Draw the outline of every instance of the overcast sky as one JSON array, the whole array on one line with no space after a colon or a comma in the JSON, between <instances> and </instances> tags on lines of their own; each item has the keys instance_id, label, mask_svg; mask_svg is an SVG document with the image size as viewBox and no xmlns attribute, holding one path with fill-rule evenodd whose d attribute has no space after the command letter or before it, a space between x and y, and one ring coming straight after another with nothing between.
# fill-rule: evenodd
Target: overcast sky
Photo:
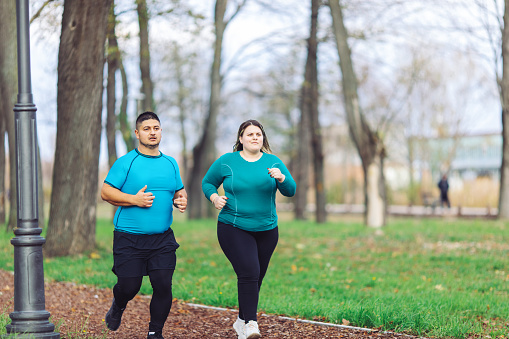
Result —
<instances>
[{"instance_id":1,"label":"overcast sky","mask_svg":"<svg viewBox=\"0 0 509 339\"><path fill-rule=\"evenodd\" d=\"M54 153L56 132L56 74L59 33L52 36L47 36L42 40L38 38L31 38L32 53L31 57L32 67L32 78L34 101L38 109L37 121L38 127L38 134L41 147L41 153L44 158L52 158ZM297 31L301 28L304 35L308 30L307 11L309 7L300 0L279 0L278 4L284 4L291 13L282 15L265 11L261 14L259 6L251 4L231 23L225 34L224 45L225 60L227 64L233 54L234 56L241 46L259 37L265 36L275 31L279 32L285 28ZM486 96L486 100L471 108L465 113L472 116L468 119L472 122L469 130L473 133L486 133L497 132L501 131L500 105L496 98ZM210 23L214 7L214 0L189 0L197 9L207 16ZM151 36L157 34L162 23L158 22L151 25ZM133 38L130 48L137 48L137 42ZM137 64L129 66L136 70ZM32 30L37 29L37 25L33 25ZM136 90L131 84L131 90ZM132 29L136 29L134 22ZM102 159L106 158L102 155Z\"/></svg>"}]
</instances>

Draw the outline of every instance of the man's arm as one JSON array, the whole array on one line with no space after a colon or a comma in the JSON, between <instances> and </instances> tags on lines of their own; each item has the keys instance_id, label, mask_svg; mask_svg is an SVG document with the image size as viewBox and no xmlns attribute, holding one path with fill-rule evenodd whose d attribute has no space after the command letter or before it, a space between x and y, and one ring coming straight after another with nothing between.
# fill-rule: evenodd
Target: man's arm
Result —
<instances>
[{"instance_id":1,"label":"man's arm","mask_svg":"<svg viewBox=\"0 0 509 339\"><path fill-rule=\"evenodd\" d=\"M184 188L180 190L175 192L173 199L173 203L175 207L177 207L180 212L182 213L186 210L187 204L187 193Z\"/></svg>"},{"instance_id":2,"label":"man's arm","mask_svg":"<svg viewBox=\"0 0 509 339\"><path fill-rule=\"evenodd\" d=\"M153 205L154 195L150 192L145 192L147 187L146 185L138 191L137 195L133 195L122 192L118 189L111 186L104 182L101 191L101 198L105 201L115 206L130 206L149 207Z\"/></svg>"}]
</instances>

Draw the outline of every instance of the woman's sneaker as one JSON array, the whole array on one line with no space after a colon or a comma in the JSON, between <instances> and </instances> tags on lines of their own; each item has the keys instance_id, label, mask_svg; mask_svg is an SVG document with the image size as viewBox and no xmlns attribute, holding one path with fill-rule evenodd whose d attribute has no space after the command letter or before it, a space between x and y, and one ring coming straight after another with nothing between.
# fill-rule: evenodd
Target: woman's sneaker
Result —
<instances>
[{"instance_id":1,"label":"woman's sneaker","mask_svg":"<svg viewBox=\"0 0 509 339\"><path fill-rule=\"evenodd\" d=\"M261 338L261 335L259 331L257 322L251 320L245 325L246 331L246 339L254 339Z\"/></svg>"},{"instance_id":2,"label":"woman's sneaker","mask_svg":"<svg viewBox=\"0 0 509 339\"><path fill-rule=\"evenodd\" d=\"M236 322L233 325L233 327L236 332L238 336L238 339L246 339L245 326L246 326L245 321L240 319L241 318L237 318Z\"/></svg>"}]
</instances>

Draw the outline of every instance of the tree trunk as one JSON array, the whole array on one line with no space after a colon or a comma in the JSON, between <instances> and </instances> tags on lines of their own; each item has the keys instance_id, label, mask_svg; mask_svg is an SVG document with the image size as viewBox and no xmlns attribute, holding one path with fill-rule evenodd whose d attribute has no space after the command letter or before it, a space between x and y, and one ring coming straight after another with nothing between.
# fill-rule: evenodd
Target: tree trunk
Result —
<instances>
[{"instance_id":1,"label":"tree trunk","mask_svg":"<svg viewBox=\"0 0 509 339\"><path fill-rule=\"evenodd\" d=\"M116 77L116 73L118 66L119 53L115 30L116 20L116 16L114 10L114 0L109 12L108 21L107 38L108 42L107 63L108 66L106 94L107 110L106 129L106 133L108 156L108 161L110 168L117 159L116 146Z\"/></svg>"},{"instance_id":2,"label":"tree trunk","mask_svg":"<svg viewBox=\"0 0 509 339\"><path fill-rule=\"evenodd\" d=\"M377 152L370 163L363 161L363 163L365 182L365 189L364 187L366 208L365 215L365 221L367 226L374 227L381 227L385 225L386 209L385 184L385 180L383 172L383 163L384 155Z\"/></svg>"},{"instance_id":3,"label":"tree trunk","mask_svg":"<svg viewBox=\"0 0 509 339\"><path fill-rule=\"evenodd\" d=\"M215 33L216 39L214 45L214 56L211 71L211 90L208 115L205 122L202 135L198 143L193 150L193 168L187 182L187 187L189 187L189 195L195 197L203 197L201 186L201 180L205 175L208 169L215 159L215 144L217 124L217 119L221 98L221 93L222 81L220 71L221 66L222 44L224 32L228 22L223 21L226 10L227 0L217 0L215 8ZM197 198L189 201L188 209L189 213L189 218L195 219L207 216L210 210L207 209L209 206L203 198Z\"/></svg>"},{"instance_id":4,"label":"tree trunk","mask_svg":"<svg viewBox=\"0 0 509 339\"><path fill-rule=\"evenodd\" d=\"M301 89L300 107L301 115L298 126L299 132L298 145L298 153L296 159L296 164L295 168L297 189L294 200L294 210L295 218L299 220L305 220L306 218L307 194L309 186L309 182L311 154L310 140L311 138L310 134L311 130L310 117L305 111L305 106L304 102L307 97L305 87L309 85L305 79Z\"/></svg>"},{"instance_id":5,"label":"tree trunk","mask_svg":"<svg viewBox=\"0 0 509 339\"><path fill-rule=\"evenodd\" d=\"M151 79L150 68L149 34L148 30L149 18L147 4L146 0L136 0L139 24L140 46L140 66L142 85L141 91L144 96L142 100L142 111L154 111L155 109L153 101L153 84Z\"/></svg>"},{"instance_id":6,"label":"tree trunk","mask_svg":"<svg viewBox=\"0 0 509 339\"><path fill-rule=\"evenodd\" d=\"M2 113L0 116L0 224L4 224L6 220L6 204L5 206L6 198L5 200L6 194L5 176L6 174L6 163L5 140L6 131L5 126L5 119ZM4 103L1 97L0 98L0 103Z\"/></svg>"},{"instance_id":7,"label":"tree trunk","mask_svg":"<svg viewBox=\"0 0 509 339\"><path fill-rule=\"evenodd\" d=\"M321 0L311 0L311 7L312 11L311 20L311 26L310 37L308 41L308 60L310 64L311 75L309 91L309 98L306 102L309 106L306 110L310 116L311 140L311 144L313 159L315 199L316 207L315 214L317 223L324 223L326 220L326 200L324 184L324 161L321 129L319 121L318 98L319 100L318 81L317 56L318 41L317 38L318 14Z\"/></svg>"},{"instance_id":8,"label":"tree trunk","mask_svg":"<svg viewBox=\"0 0 509 339\"><path fill-rule=\"evenodd\" d=\"M119 124L120 126L120 130L128 152L132 150L136 147L135 142L135 138L133 137L133 133L132 126L129 124L127 115L128 95L128 87L127 76L124 68L122 59L120 57L119 62L119 66L122 82L122 95L120 111L118 117Z\"/></svg>"},{"instance_id":9,"label":"tree trunk","mask_svg":"<svg viewBox=\"0 0 509 339\"><path fill-rule=\"evenodd\" d=\"M318 2L314 0L311 0L311 14L310 35L307 41L307 46L308 52L305 67L304 81L301 87L300 106L301 115L299 125L299 135L300 135L298 147L299 150L297 159L298 163L298 170L296 174L298 188L295 199L295 219L306 220L307 195L309 186L310 176L311 160L314 154L312 154L311 139L313 134L313 116L317 111L318 94L317 85L317 32Z\"/></svg>"},{"instance_id":10,"label":"tree trunk","mask_svg":"<svg viewBox=\"0 0 509 339\"><path fill-rule=\"evenodd\" d=\"M503 147L502 161L500 175L499 213L498 217L505 220L509 219L509 0L505 0L505 7L503 20L502 37L502 57L503 61L502 66L503 68L500 86L502 106L502 125Z\"/></svg>"},{"instance_id":11,"label":"tree trunk","mask_svg":"<svg viewBox=\"0 0 509 339\"><path fill-rule=\"evenodd\" d=\"M10 174L9 181L9 191L8 198L10 202L10 208L7 228L11 230L15 228L17 224L16 177L16 165L14 160L16 152L15 143L14 120L14 113L13 109L16 102L17 85L18 81L17 72L17 39L16 16L16 1L2 1L0 4L0 31L2 35L0 39L0 106L2 117L5 123L5 127L8 133L9 153L9 169ZM4 180L2 176L1 180Z\"/></svg>"},{"instance_id":12,"label":"tree trunk","mask_svg":"<svg viewBox=\"0 0 509 339\"><path fill-rule=\"evenodd\" d=\"M369 127L362 113L359 105L358 94L357 81L351 58L351 52L347 41L348 35L343 20L342 10L338 0L331 0L329 4L331 11L333 22L333 28L339 56L345 105L350 134L359 153L363 166L365 182L364 188L365 198L365 221L368 226L373 227L381 227L385 224L386 212L386 191L383 172L383 159L385 154L382 140Z\"/></svg>"},{"instance_id":13,"label":"tree trunk","mask_svg":"<svg viewBox=\"0 0 509 339\"><path fill-rule=\"evenodd\" d=\"M45 248L46 254L50 256L61 256L80 253L95 248L96 203L97 199L99 150L101 135L102 88L107 24L111 0L65 0L64 6L60 44L58 59L57 120L57 133L49 223Z\"/></svg>"},{"instance_id":14,"label":"tree trunk","mask_svg":"<svg viewBox=\"0 0 509 339\"><path fill-rule=\"evenodd\" d=\"M415 182L414 173L414 164L415 158L414 154L415 150L414 151L415 144L413 135L405 139L407 140L408 156L409 185L408 196L409 205L415 205L417 202L417 190Z\"/></svg>"},{"instance_id":15,"label":"tree trunk","mask_svg":"<svg viewBox=\"0 0 509 339\"><path fill-rule=\"evenodd\" d=\"M188 161L187 139L186 137L185 124L186 118L188 114L185 103L187 89L185 88L184 81L184 73L183 67L184 61L181 56L179 50L180 46L174 46L173 55L174 62L175 66L175 71L176 81L178 85L177 92L177 106L179 113L180 137L182 145L182 161L183 165L181 173L183 174L184 180L186 180L189 166Z\"/></svg>"}]
</instances>

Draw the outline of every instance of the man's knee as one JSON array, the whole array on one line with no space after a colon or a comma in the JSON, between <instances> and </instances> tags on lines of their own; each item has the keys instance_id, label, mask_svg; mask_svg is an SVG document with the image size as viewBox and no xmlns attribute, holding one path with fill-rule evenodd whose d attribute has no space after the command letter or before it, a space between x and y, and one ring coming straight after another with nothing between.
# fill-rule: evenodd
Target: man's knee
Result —
<instances>
[{"instance_id":1,"label":"man's knee","mask_svg":"<svg viewBox=\"0 0 509 339\"><path fill-rule=\"evenodd\" d=\"M172 285L172 281L173 271L169 270L157 270L149 273L151 283L154 293L159 294L171 294Z\"/></svg>"},{"instance_id":2,"label":"man's knee","mask_svg":"<svg viewBox=\"0 0 509 339\"><path fill-rule=\"evenodd\" d=\"M125 296L128 296L132 298L138 293L141 287L142 282L142 278L119 278L117 283L114 288L116 292L121 294Z\"/></svg>"}]
</instances>

